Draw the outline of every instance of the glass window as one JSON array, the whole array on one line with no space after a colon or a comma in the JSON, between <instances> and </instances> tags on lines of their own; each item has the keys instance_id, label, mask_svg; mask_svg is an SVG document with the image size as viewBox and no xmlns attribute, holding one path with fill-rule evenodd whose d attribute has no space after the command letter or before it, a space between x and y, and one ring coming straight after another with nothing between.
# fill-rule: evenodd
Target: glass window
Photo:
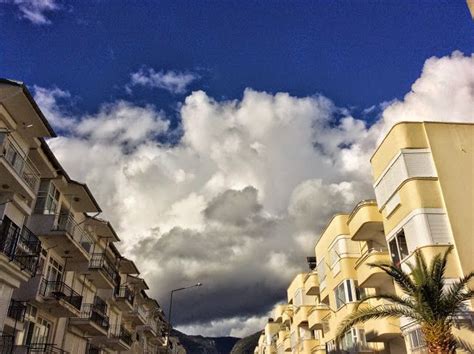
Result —
<instances>
[{"instance_id":1,"label":"glass window","mask_svg":"<svg viewBox=\"0 0 474 354\"><path fill-rule=\"evenodd\" d=\"M52 215L56 214L60 194L51 180L47 179L43 179L40 181L40 185L36 202L35 207L35 212L43 214Z\"/></svg>"},{"instance_id":2,"label":"glass window","mask_svg":"<svg viewBox=\"0 0 474 354\"><path fill-rule=\"evenodd\" d=\"M392 260L394 265L399 266L402 260L409 255L405 234L403 228L398 234L389 241L389 247Z\"/></svg>"},{"instance_id":3,"label":"glass window","mask_svg":"<svg viewBox=\"0 0 474 354\"><path fill-rule=\"evenodd\" d=\"M344 288L344 282L342 282L336 287L334 291L336 303L336 308L338 309L346 303L345 293Z\"/></svg>"},{"instance_id":4,"label":"glass window","mask_svg":"<svg viewBox=\"0 0 474 354\"><path fill-rule=\"evenodd\" d=\"M403 230L398 234L397 233L397 238L398 248L400 253L400 257L402 260L409 255L405 234Z\"/></svg>"},{"instance_id":5,"label":"glass window","mask_svg":"<svg viewBox=\"0 0 474 354\"><path fill-rule=\"evenodd\" d=\"M352 291L351 280L346 280L346 287L348 298L348 302L352 302L353 300L353 295Z\"/></svg>"}]
</instances>

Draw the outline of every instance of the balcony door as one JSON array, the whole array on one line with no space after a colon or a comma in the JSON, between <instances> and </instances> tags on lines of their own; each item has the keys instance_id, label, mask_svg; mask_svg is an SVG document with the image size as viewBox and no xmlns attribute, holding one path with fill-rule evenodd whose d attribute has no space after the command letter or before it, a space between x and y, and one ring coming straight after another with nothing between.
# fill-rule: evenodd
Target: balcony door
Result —
<instances>
[{"instance_id":1,"label":"balcony door","mask_svg":"<svg viewBox=\"0 0 474 354\"><path fill-rule=\"evenodd\" d=\"M54 258L50 257L49 260L47 268L46 276L46 280L47 280L51 282L57 282L62 281L63 277L63 272L64 270L62 265L57 261Z\"/></svg>"},{"instance_id":2,"label":"balcony door","mask_svg":"<svg viewBox=\"0 0 474 354\"><path fill-rule=\"evenodd\" d=\"M32 351L41 351L42 347L41 344L48 344L51 338L50 338L52 326L52 323L43 318L39 316L36 319L29 321L25 324L26 332L25 340L24 345L31 347Z\"/></svg>"}]
</instances>

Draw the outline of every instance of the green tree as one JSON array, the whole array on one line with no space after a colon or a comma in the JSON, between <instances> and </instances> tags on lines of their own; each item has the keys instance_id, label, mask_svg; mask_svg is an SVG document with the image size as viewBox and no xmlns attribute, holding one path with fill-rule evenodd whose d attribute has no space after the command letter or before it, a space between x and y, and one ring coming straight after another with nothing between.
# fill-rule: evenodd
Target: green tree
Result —
<instances>
[{"instance_id":1,"label":"green tree","mask_svg":"<svg viewBox=\"0 0 474 354\"><path fill-rule=\"evenodd\" d=\"M467 286L470 280L474 278L474 271L448 285L445 276L448 257L452 249L451 245L443 255L437 254L428 265L421 252L415 252L415 264L409 264L410 273L403 271L401 267L390 264L381 263L369 265L380 269L387 273L399 287L404 295L400 296L393 294L380 294L367 296L360 301L354 311L344 319L337 331L337 338L341 338L352 326L371 320L385 318L397 318L406 317L419 322L429 353L454 353L458 343L452 331L457 316L466 310L465 301L472 299L474 295L474 291ZM361 303L365 303L371 299L385 300L383 305L359 307Z\"/></svg>"}]
</instances>

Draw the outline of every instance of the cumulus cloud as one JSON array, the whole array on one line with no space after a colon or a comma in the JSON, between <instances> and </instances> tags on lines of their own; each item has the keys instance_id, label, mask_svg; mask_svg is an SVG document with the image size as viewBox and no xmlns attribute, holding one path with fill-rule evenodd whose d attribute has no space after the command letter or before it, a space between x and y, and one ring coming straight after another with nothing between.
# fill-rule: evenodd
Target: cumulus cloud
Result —
<instances>
[{"instance_id":1,"label":"cumulus cloud","mask_svg":"<svg viewBox=\"0 0 474 354\"><path fill-rule=\"evenodd\" d=\"M130 75L130 82L125 88L130 92L133 86L142 86L150 88L155 88L162 89L174 94L183 94L188 90L188 86L200 77L196 73L188 72L180 72L171 70L167 71L156 71L152 68L146 67L142 67L139 71L135 72Z\"/></svg>"},{"instance_id":2,"label":"cumulus cloud","mask_svg":"<svg viewBox=\"0 0 474 354\"><path fill-rule=\"evenodd\" d=\"M2 0L4 3L16 5L21 14L21 17L27 20L36 25L44 25L51 24L51 21L47 17L46 13L50 12L57 11L61 8L59 1L55 0Z\"/></svg>"},{"instance_id":3,"label":"cumulus cloud","mask_svg":"<svg viewBox=\"0 0 474 354\"><path fill-rule=\"evenodd\" d=\"M448 57L427 59L421 75L404 99L388 104L379 121L370 126L334 105L330 99L320 96L294 97L286 93L270 94L247 89L241 100L217 101L202 91L192 92L180 107L182 137L176 145L157 143L157 135L170 133L166 117L153 106L141 107L121 101L102 106L95 115L68 117L55 104L57 98L53 90L49 101L45 97L40 102L59 124L72 120L76 122L68 135L50 141L50 145L71 175L88 183L123 240L122 251L135 259L151 287L150 293L166 306L170 289L201 281L205 286L177 294L173 317L175 325L195 333L244 335L252 332L276 302L284 300L286 287L293 276L305 267L304 256L309 255L320 231L334 212L349 212L358 200L372 197L369 158L382 134L397 120L435 120L474 121L474 57L455 53Z\"/></svg>"}]
</instances>

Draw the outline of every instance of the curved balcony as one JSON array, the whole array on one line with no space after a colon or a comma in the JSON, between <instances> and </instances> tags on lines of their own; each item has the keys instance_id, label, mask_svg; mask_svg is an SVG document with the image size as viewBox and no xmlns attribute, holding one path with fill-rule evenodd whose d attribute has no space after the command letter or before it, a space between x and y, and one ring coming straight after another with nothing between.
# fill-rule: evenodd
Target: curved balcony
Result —
<instances>
[{"instance_id":1,"label":"curved balcony","mask_svg":"<svg viewBox=\"0 0 474 354\"><path fill-rule=\"evenodd\" d=\"M293 317L294 312L292 307L290 306L288 306L285 310L283 314L282 315L282 323L288 325L290 325Z\"/></svg>"},{"instance_id":2,"label":"curved balcony","mask_svg":"<svg viewBox=\"0 0 474 354\"><path fill-rule=\"evenodd\" d=\"M291 351L291 347L290 338L288 331L284 330L280 331L279 330L277 342L277 347L282 347L285 352L287 352Z\"/></svg>"},{"instance_id":3,"label":"curved balcony","mask_svg":"<svg viewBox=\"0 0 474 354\"><path fill-rule=\"evenodd\" d=\"M330 314L330 310L326 305L322 304L318 304L318 305L312 307L308 315L308 325L310 330L322 329L323 327L323 323L326 317Z\"/></svg>"},{"instance_id":4,"label":"curved balcony","mask_svg":"<svg viewBox=\"0 0 474 354\"><path fill-rule=\"evenodd\" d=\"M293 323L297 326L301 326L306 323L308 322L308 316L309 312L313 306L305 305L296 308L293 318Z\"/></svg>"},{"instance_id":5,"label":"curved balcony","mask_svg":"<svg viewBox=\"0 0 474 354\"><path fill-rule=\"evenodd\" d=\"M356 270L359 287L366 288L378 288L386 286L386 282L390 280L390 277L383 271L381 269L369 266L369 264L374 263L391 263L391 259L388 250L384 249L370 249L361 256L356 263L355 268Z\"/></svg>"},{"instance_id":6,"label":"curved balcony","mask_svg":"<svg viewBox=\"0 0 474 354\"><path fill-rule=\"evenodd\" d=\"M319 295L319 288L320 290L319 282L319 278L316 272L313 272L308 274L304 285L306 294L309 295Z\"/></svg>"},{"instance_id":7,"label":"curved balcony","mask_svg":"<svg viewBox=\"0 0 474 354\"><path fill-rule=\"evenodd\" d=\"M394 338L401 336L400 323L399 319L389 318L382 321L378 320L371 320L365 323L364 328L367 342L383 342L388 341Z\"/></svg>"},{"instance_id":8,"label":"curved balcony","mask_svg":"<svg viewBox=\"0 0 474 354\"><path fill-rule=\"evenodd\" d=\"M384 233L382 218L382 216L378 210L378 206L374 200L361 201L355 208L350 215L348 224L352 241L366 241L383 239Z\"/></svg>"},{"instance_id":9,"label":"curved balcony","mask_svg":"<svg viewBox=\"0 0 474 354\"><path fill-rule=\"evenodd\" d=\"M317 339L311 338L313 339L304 339L300 341L299 346L299 352L302 353L313 353L313 352L315 348L320 346L320 341Z\"/></svg>"}]
</instances>

